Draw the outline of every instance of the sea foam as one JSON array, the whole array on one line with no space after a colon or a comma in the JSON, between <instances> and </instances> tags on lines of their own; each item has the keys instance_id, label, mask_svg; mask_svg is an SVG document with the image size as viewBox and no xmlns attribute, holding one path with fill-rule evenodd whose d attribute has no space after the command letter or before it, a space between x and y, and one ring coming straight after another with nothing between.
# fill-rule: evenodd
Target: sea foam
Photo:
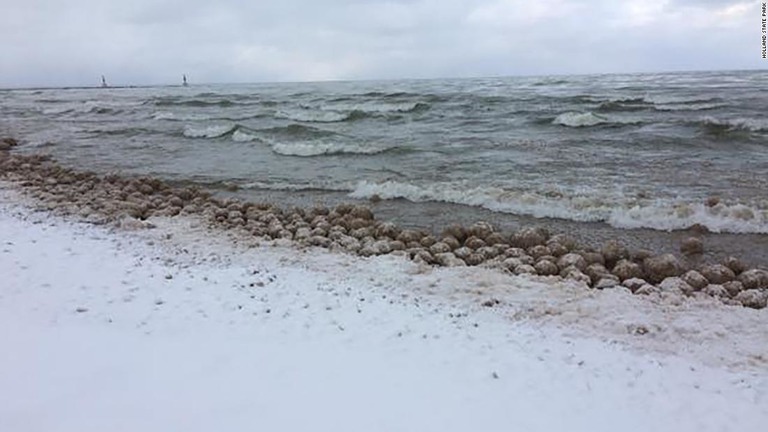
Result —
<instances>
[{"instance_id":1,"label":"sea foam","mask_svg":"<svg viewBox=\"0 0 768 432\"><path fill-rule=\"evenodd\" d=\"M711 207L699 203L627 198L606 195L602 196L594 192L577 195L555 194L517 191L496 187L473 187L462 182L419 185L394 181L377 182L361 181L350 194L351 197L365 199L375 195L383 199L403 198L415 202L444 202L485 208L494 211L543 218L553 218L583 222L605 222L617 228L646 228L664 231L687 229L696 224L702 225L714 232L743 233L768 233L768 208L749 206L742 204L721 204Z\"/></svg>"}]
</instances>

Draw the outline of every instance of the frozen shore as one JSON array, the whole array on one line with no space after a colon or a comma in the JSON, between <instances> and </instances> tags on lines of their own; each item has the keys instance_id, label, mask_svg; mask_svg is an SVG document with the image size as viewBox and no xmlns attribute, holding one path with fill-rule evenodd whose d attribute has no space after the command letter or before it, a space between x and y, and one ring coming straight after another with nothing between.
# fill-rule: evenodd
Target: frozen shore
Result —
<instances>
[{"instance_id":1,"label":"frozen shore","mask_svg":"<svg viewBox=\"0 0 768 432\"><path fill-rule=\"evenodd\" d=\"M146 219L181 215L200 217L212 225L239 233L242 239L267 238L349 252L365 257L389 254L408 257L417 263L450 267L478 266L494 268L519 275L555 276L583 283L598 290L610 289L627 290L639 295L667 298L671 297L716 298L727 304L762 309L768 306L768 269L752 268L738 257L728 256L719 263L706 262L703 258L704 243L700 238L690 237L680 243L683 260L671 253L656 254L646 249L629 249L618 239L608 240L599 250L579 243L565 233L553 234L543 227L529 225L509 234L485 221L477 221L468 227L457 224L446 226L438 236L421 230L404 229L391 222L378 220L369 206L340 204L332 208L323 206L283 208L275 203L241 201L235 198L222 199L198 187L174 187L161 179L152 177L132 177L119 174L99 175L90 171L63 167L46 154L21 155L2 151L0 155L0 175L34 201L34 207L96 224L118 224L125 227L148 227Z\"/></svg>"},{"instance_id":2,"label":"frozen shore","mask_svg":"<svg viewBox=\"0 0 768 432\"><path fill-rule=\"evenodd\" d=\"M155 229L132 231L76 223L27 209L24 198L4 182L0 198L0 431L273 430L385 431L516 430L539 431L759 431L768 425L768 311L725 305L715 299L638 297L623 289L591 290L575 282L552 278L513 275L478 267L435 268L390 255L365 258L322 249L292 246L286 241L247 240L225 231L211 230L196 217L152 218Z\"/></svg>"}]
</instances>

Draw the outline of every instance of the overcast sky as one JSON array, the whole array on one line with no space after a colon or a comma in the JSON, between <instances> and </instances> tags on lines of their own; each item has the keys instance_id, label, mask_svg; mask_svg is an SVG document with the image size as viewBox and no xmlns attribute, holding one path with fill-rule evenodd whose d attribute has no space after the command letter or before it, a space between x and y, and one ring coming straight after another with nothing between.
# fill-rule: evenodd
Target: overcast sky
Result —
<instances>
[{"instance_id":1,"label":"overcast sky","mask_svg":"<svg viewBox=\"0 0 768 432\"><path fill-rule=\"evenodd\" d=\"M149 84L178 83L185 72L192 82L241 82L346 79L413 78L767 68L768 62L760 58L760 1L716 0L273 0L0 0L0 86L71 85L97 85L103 73L111 84Z\"/></svg>"}]
</instances>

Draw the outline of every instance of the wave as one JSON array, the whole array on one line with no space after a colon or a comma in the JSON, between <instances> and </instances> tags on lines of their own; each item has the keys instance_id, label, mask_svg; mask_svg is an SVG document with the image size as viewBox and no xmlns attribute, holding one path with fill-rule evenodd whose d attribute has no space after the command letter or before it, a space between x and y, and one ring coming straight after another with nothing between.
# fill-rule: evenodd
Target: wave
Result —
<instances>
[{"instance_id":1,"label":"wave","mask_svg":"<svg viewBox=\"0 0 768 432\"><path fill-rule=\"evenodd\" d=\"M343 192L349 192L352 187L329 183L319 183L315 182L311 183L298 183L253 181L251 182L240 185L241 188L246 189L285 191L297 192L306 191L320 191Z\"/></svg>"},{"instance_id":2,"label":"wave","mask_svg":"<svg viewBox=\"0 0 768 432\"><path fill-rule=\"evenodd\" d=\"M590 104L599 103L609 101L608 99L601 99L592 95L581 94L577 95L567 95L569 96L561 95L546 95L541 97L541 99L552 104L575 104L573 105Z\"/></svg>"},{"instance_id":3,"label":"wave","mask_svg":"<svg viewBox=\"0 0 768 432\"><path fill-rule=\"evenodd\" d=\"M688 97L682 96L656 95L647 95L643 97L647 102L656 105L693 105L704 104L723 103L722 99L714 97L707 97L703 98L699 96L692 96Z\"/></svg>"},{"instance_id":4,"label":"wave","mask_svg":"<svg viewBox=\"0 0 768 432\"><path fill-rule=\"evenodd\" d=\"M308 157L326 155L352 154L363 155L369 155L381 153L391 150L391 147L380 147L357 143L352 143L325 141L315 142L271 142L270 146L275 153L287 156L293 156Z\"/></svg>"},{"instance_id":5,"label":"wave","mask_svg":"<svg viewBox=\"0 0 768 432\"><path fill-rule=\"evenodd\" d=\"M563 102L592 107L598 111L603 112L644 111L648 110L663 111L699 111L717 109L728 105L718 98L685 97L657 96L646 95L641 97L635 96L622 96L606 97L586 95L578 95L558 98L558 102Z\"/></svg>"},{"instance_id":6,"label":"wave","mask_svg":"<svg viewBox=\"0 0 768 432\"><path fill-rule=\"evenodd\" d=\"M431 104L424 102L386 102L373 101L350 104L334 104L324 105L318 108L324 110L351 112L358 111L368 114L386 114L390 113L401 114L422 112L431 108Z\"/></svg>"},{"instance_id":7,"label":"wave","mask_svg":"<svg viewBox=\"0 0 768 432\"><path fill-rule=\"evenodd\" d=\"M745 118L723 119L719 119L707 116L702 118L696 123L705 129L705 131L716 135L725 134L732 132L768 132L768 120L763 119Z\"/></svg>"},{"instance_id":8,"label":"wave","mask_svg":"<svg viewBox=\"0 0 768 432\"><path fill-rule=\"evenodd\" d=\"M706 226L711 232L726 233L757 233L764 234L768 233L768 210L756 208L741 204L727 205L721 204L711 207L698 203L681 203L660 207L655 206L643 207L636 207L614 211L605 221L616 228L648 228L665 231L682 230L687 229L695 225Z\"/></svg>"},{"instance_id":9,"label":"wave","mask_svg":"<svg viewBox=\"0 0 768 432\"><path fill-rule=\"evenodd\" d=\"M551 122L554 124L563 126L579 128L582 127L588 127L600 125L623 125L640 123L640 120L634 119L629 119L611 118L593 113L594 112L567 112L559 115Z\"/></svg>"},{"instance_id":10,"label":"wave","mask_svg":"<svg viewBox=\"0 0 768 432\"><path fill-rule=\"evenodd\" d=\"M303 104L297 108L280 110L275 113L275 117L306 123L330 123L355 121L373 117L395 114L402 114L422 112L430 108L429 103L419 102L363 102L359 103L337 102L329 101L318 105Z\"/></svg>"},{"instance_id":11,"label":"wave","mask_svg":"<svg viewBox=\"0 0 768 432\"><path fill-rule=\"evenodd\" d=\"M219 124L196 126L186 126L183 132L183 135L190 138L217 138L228 134L237 128L236 124L232 123L230 124Z\"/></svg>"},{"instance_id":12,"label":"wave","mask_svg":"<svg viewBox=\"0 0 768 432\"><path fill-rule=\"evenodd\" d=\"M167 111L158 111L151 114L150 118L154 120L169 121L199 122L208 121L218 121L235 122L257 118L264 117L267 115L260 113L244 112L239 115L212 115L204 114L182 113L178 113Z\"/></svg>"},{"instance_id":13,"label":"wave","mask_svg":"<svg viewBox=\"0 0 768 432\"><path fill-rule=\"evenodd\" d=\"M644 98L626 98L624 99L618 99L599 102L597 109L602 112L640 111L652 109L652 107Z\"/></svg>"},{"instance_id":14,"label":"wave","mask_svg":"<svg viewBox=\"0 0 768 432\"><path fill-rule=\"evenodd\" d=\"M50 108L46 108L41 110L42 114L47 115L55 115L67 113L75 111L77 109L76 107L68 106L62 106L64 107ZM82 111L85 112L89 112L87 111Z\"/></svg>"},{"instance_id":15,"label":"wave","mask_svg":"<svg viewBox=\"0 0 768 432\"><path fill-rule=\"evenodd\" d=\"M360 95L364 97L389 98L398 98L417 97L421 96L420 94L408 92L392 92L388 93L384 92L373 91L371 92L367 92Z\"/></svg>"},{"instance_id":16,"label":"wave","mask_svg":"<svg viewBox=\"0 0 768 432\"><path fill-rule=\"evenodd\" d=\"M589 112L582 113L578 112L568 112L558 115L551 123L556 124L563 126L574 127L595 126L600 124L609 122L608 118Z\"/></svg>"},{"instance_id":17,"label":"wave","mask_svg":"<svg viewBox=\"0 0 768 432\"><path fill-rule=\"evenodd\" d=\"M683 103L673 104L675 103L653 105L653 108L658 111L697 111L712 110L728 106L723 103L713 103L703 102L701 103Z\"/></svg>"},{"instance_id":18,"label":"wave","mask_svg":"<svg viewBox=\"0 0 768 432\"><path fill-rule=\"evenodd\" d=\"M64 103L55 107L45 108L41 110L42 114L47 115L58 115L71 113L84 114L92 113L99 114L106 114L119 113L125 105L111 104L95 101L85 101L87 102L71 103Z\"/></svg>"},{"instance_id":19,"label":"wave","mask_svg":"<svg viewBox=\"0 0 768 432\"><path fill-rule=\"evenodd\" d=\"M138 127L126 127L128 128L106 129L93 129L85 131L91 134L102 136L129 136L127 137L150 135L158 132L150 129Z\"/></svg>"},{"instance_id":20,"label":"wave","mask_svg":"<svg viewBox=\"0 0 768 432\"><path fill-rule=\"evenodd\" d=\"M216 118L208 115L198 114L181 114L165 111L161 111L153 113L151 117L155 120L187 121L200 121L215 120Z\"/></svg>"},{"instance_id":21,"label":"wave","mask_svg":"<svg viewBox=\"0 0 768 432\"><path fill-rule=\"evenodd\" d=\"M260 130L258 132L267 136L287 137L293 139L318 139L327 137L342 136L331 131L329 131L316 127L299 124L288 124L290 125Z\"/></svg>"},{"instance_id":22,"label":"wave","mask_svg":"<svg viewBox=\"0 0 768 432\"><path fill-rule=\"evenodd\" d=\"M416 202L437 201L485 208L494 211L543 218L553 218L583 222L605 222L617 228L632 229L643 228L666 231L687 229L698 223L715 232L742 233L768 233L768 210L740 204L727 205L721 204L711 207L698 203L673 202L660 200L656 201L586 195L568 196L558 193L523 192L491 187L473 187L463 183L441 183L422 186L394 181L379 183L361 181L349 195L354 198L366 199L376 195L383 199L405 199Z\"/></svg>"},{"instance_id":23,"label":"wave","mask_svg":"<svg viewBox=\"0 0 768 432\"><path fill-rule=\"evenodd\" d=\"M179 100L175 98L161 98L153 101L152 103L157 106L175 106L198 107L229 107L239 104L228 99L209 100L201 99L189 99Z\"/></svg>"},{"instance_id":24,"label":"wave","mask_svg":"<svg viewBox=\"0 0 768 432\"><path fill-rule=\"evenodd\" d=\"M259 141L267 144L274 153L287 156L309 157L331 155L370 155L394 151L408 151L405 147L375 145L357 140L352 137L302 125L294 124L289 126L258 130L253 130L238 126L232 134L232 140L236 142L250 142ZM215 132L223 132L224 128ZM226 132L217 136L223 136Z\"/></svg>"},{"instance_id":25,"label":"wave","mask_svg":"<svg viewBox=\"0 0 768 432\"><path fill-rule=\"evenodd\" d=\"M357 120L369 117L369 114L360 110L354 110L347 112L331 110L309 109L303 109L299 110L281 111L276 113L276 117L302 122L317 123L329 123L350 121Z\"/></svg>"},{"instance_id":26,"label":"wave","mask_svg":"<svg viewBox=\"0 0 768 432\"><path fill-rule=\"evenodd\" d=\"M242 130L242 128L238 128L233 132L232 136L232 140L236 142L249 142L258 140L259 138L258 136L252 133Z\"/></svg>"},{"instance_id":27,"label":"wave","mask_svg":"<svg viewBox=\"0 0 768 432\"><path fill-rule=\"evenodd\" d=\"M550 78L545 78L545 79L535 82L530 85L535 86L540 86L561 85L570 83L570 81L566 79Z\"/></svg>"}]
</instances>

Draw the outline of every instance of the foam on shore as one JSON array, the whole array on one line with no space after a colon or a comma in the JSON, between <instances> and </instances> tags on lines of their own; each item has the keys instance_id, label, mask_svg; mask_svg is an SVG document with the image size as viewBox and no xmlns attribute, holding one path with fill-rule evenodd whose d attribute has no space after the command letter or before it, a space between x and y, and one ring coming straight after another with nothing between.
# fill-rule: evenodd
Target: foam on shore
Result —
<instances>
[{"instance_id":1,"label":"foam on shore","mask_svg":"<svg viewBox=\"0 0 768 432\"><path fill-rule=\"evenodd\" d=\"M622 196L601 195L591 191L579 194L562 193L558 191L550 194L534 191L513 190L492 186L470 187L460 182L433 183L426 185L390 180L383 182L360 181L349 195L355 198L368 198L375 196L385 199L403 198L415 202L437 201L485 208L493 211L544 218L553 218L584 222L604 222L616 228L648 228L662 231L685 230L695 225L703 226L710 231L720 233L768 233L768 201L750 206L738 203L729 204L722 201L710 206L702 202L680 201Z\"/></svg>"}]
</instances>

